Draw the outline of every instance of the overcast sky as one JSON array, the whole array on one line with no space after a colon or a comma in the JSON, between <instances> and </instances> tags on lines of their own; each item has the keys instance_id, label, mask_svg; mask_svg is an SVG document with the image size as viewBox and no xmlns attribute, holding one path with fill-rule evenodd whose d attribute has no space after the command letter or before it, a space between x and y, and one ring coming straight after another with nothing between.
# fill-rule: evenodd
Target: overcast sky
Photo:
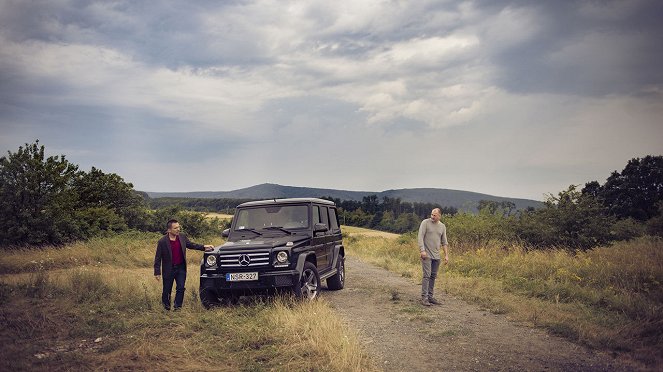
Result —
<instances>
[{"instance_id":1,"label":"overcast sky","mask_svg":"<svg viewBox=\"0 0 663 372\"><path fill-rule=\"evenodd\" d=\"M0 149L2 155L38 138L50 155L63 155L86 171L93 166L117 174L143 191L227 191L267 182L285 185L368 191L421 187L446 188L541 200L545 195L593 180L603 183L613 170L621 171L629 159L663 153L663 1L491 1L164 1L134 1L0 0Z\"/></svg>"}]
</instances>

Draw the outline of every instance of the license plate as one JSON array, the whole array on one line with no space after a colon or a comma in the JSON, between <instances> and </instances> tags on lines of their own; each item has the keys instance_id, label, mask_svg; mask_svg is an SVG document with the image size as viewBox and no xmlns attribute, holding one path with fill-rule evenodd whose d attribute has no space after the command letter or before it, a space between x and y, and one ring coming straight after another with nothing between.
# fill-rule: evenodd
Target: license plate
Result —
<instances>
[{"instance_id":1,"label":"license plate","mask_svg":"<svg viewBox=\"0 0 663 372\"><path fill-rule=\"evenodd\" d=\"M227 273L226 276L226 281L253 281L258 280L258 272L247 272L245 273Z\"/></svg>"}]
</instances>

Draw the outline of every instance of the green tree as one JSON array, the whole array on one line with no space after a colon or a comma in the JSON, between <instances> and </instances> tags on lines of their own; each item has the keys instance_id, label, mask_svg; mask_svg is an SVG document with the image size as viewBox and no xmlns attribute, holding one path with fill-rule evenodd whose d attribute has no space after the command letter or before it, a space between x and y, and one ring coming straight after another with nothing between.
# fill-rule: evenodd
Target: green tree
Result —
<instances>
[{"instance_id":1,"label":"green tree","mask_svg":"<svg viewBox=\"0 0 663 372\"><path fill-rule=\"evenodd\" d=\"M365 196L362 198L362 202L361 207L366 213L371 214L376 214L380 209L380 203L378 198L377 195L368 195L370 196Z\"/></svg>"},{"instance_id":2,"label":"green tree","mask_svg":"<svg viewBox=\"0 0 663 372\"><path fill-rule=\"evenodd\" d=\"M385 210L387 211L383 212L382 217L377 227L382 230L389 231L394 231L395 223L394 213L390 210Z\"/></svg>"},{"instance_id":3,"label":"green tree","mask_svg":"<svg viewBox=\"0 0 663 372\"><path fill-rule=\"evenodd\" d=\"M0 231L0 242L3 246L28 244L35 245L48 243L59 244L80 236L80 231L72 213L76 200L76 194L72 186L78 167L66 160L64 155L46 157L44 147L37 142L20 146L16 153L8 152L7 156L0 158L0 223L3 227Z\"/></svg>"},{"instance_id":4,"label":"green tree","mask_svg":"<svg viewBox=\"0 0 663 372\"><path fill-rule=\"evenodd\" d=\"M417 230L421 221L421 220L416 214L412 213L401 213L396 220L394 226L394 232L399 233L404 233L412 231Z\"/></svg>"},{"instance_id":5,"label":"green tree","mask_svg":"<svg viewBox=\"0 0 663 372\"><path fill-rule=\"evenodd\" d=\"M73 185L78 195L77 209L83 210L97 208L106 208L124 220L125 227L135 228L139 228L143 227L145 217L144 212L145 206L143 197L134 190L132 184L125 182L123 178L118 175L113 173L107 174L92 166L90 172L80 172L74 181ZM112 224L110 226L120 227ZM103 214L108 216L108 212Z\"/></svg>"},{"instance_id":6,"label":"green tree","mask_svg":"<svg viewBox=\"0 0 663 372\"><path fill-rule=\"evenodd\" d=\"M480 212L484 211L490 214L500 214L504 216L510 216L514 212L516 207L515 203L508 201L502 201L484 200L480 200L478 205L478 209Z\"/></svg>"},{"instance_id":7,"label":"green tree","mask_svg":"<svg viewBox=\"0 0 663 372\"><path fill-rule=\"evenodd\" d=\"M575 185L571 185L567 190L562 191L556 196L550 195L544 203L544 208L522 214L516 229L517 233L521 240L533 246L542 247L563 247L575 249L587 249L612 241L611 229L615 221L613 217L609 216L601 203L595 198L577 191Z\"/></svg>"},{"instance_id":8,"label":"green tree","mask_svg":"<svg viewBox=\"0 0 663 372\"><path fill-rule=\"evenodd\" d=\"M183 210L181 206L172 206L161 208L151 213L147 230L155 232L165 233L167 221L174 219L178 220L182 226L182 232L194 237L198 237L212 235L219 235L223 228L230 227L224 224L217 218L207 219L204 215L200 213Z\"/></svg>"},{"instance_id":9,"label":"green tree","mask_svg":"<svg viewBox=\"0 0 663 372\"><path fill-rule=\"evenodd\" d=\"M649 155L643 158L635 158L629 161L622 172L613 172L602 187L595 181L587 183L582 194L595 196L609 211L613 215L620 219L633 218L639 221L645 221L659 215L658 203L663 201L663 156L653 156Z\"/></svg>"},{"instance_id":10,"label":"green tree","mask_svg":"<svg viewBox=\"0 0 663 372\"><path fill-rule=\"evenodd\" d=\"M653 236L663 237L663 201L660 201L657 206L659 213L659 215L648 220L646 224L647 233Z\"/></svg>"}]
</instances>

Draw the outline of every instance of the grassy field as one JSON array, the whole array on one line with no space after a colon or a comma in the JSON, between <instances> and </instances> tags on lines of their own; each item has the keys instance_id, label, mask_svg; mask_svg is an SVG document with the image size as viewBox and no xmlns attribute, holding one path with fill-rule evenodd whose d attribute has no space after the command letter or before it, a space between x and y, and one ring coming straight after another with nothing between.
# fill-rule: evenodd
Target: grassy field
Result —
<instances>
[{"instance_id":1,"label":"grassy field","mask_svg":"<svg viewBox=\"0 0 663 372\"><path fill-rule=\"evenodd\" d=\"M163 312L160 303L161 284L154 279L152 266L154 250L158 234L126 234L117 237L93 240L64 247L4 252L0 259L0 343L0 370L170 370L174 369L212 371L310 370L312 365L328 371L354 371L375 370L374 364L359 344L356 334L345 327L324 300L307 303L294 301L289 298L260 298L250 299L235 307L226 307L207 311L201 307L197 291L199 281L196 275L202 252L189 251L187 289L183 311L177 312ZM221 244L221 239L213 238L200 243Z\"/></svg>"},{"instance_id":2,"label":"grassy field","mask_svg":"<svg viewBox=\"0 0 663 372\"><path fill-rule=\"evenodd\" d=\"M209 218L217 218L221 220L231 220L233 217L233 215L229 214L224 214L212 212L205 212L205 216Z\"/></svg>"},{"instance_id":3,"label":"grassy field","mask_svg":"<svg viewBox=\"0 0 663 372\"><path fill-rule=\"evenodd\" d=\"M456 252L450 247L450 264L440 271L440 286L448 293L477 304L494 313L506 314L512 319L545 328L551 332L599 349L621 352L649 365L660 365L663 361L663 241L651 238L622 243L574 255L562 250L525 252L521 247L497 245ZM349 253L417 281L421 281L421 271L416 240L412 235L395 239L349 237L346 242Z\"/></svg>"},{"instance_id":4,"label":"grassy field","mask_svg":"<svg viewBox=\"0 0 663 372\"><path fill-rule=\"evenodd\" d=\"M153 279L152 262L158 234L132 233L54 248L2 252L0 256L0 370L142 369L159 370L178 365L187 370L308 370L313 364L329 371L376 370L375 365L362 348L355 333L344 326L324 300L308 303L293 302L290 298L259 298L241 305L205 311L197 299L199 252L188 251L189 272L184 309L180 313L164 312L160 306L160 283ZM650 365L662 365L663 355L663 241L654 239L642 239L573 255L561 250L525 252L521 247L499 245L479 247L458 252L451 247L451 262L440 274L440 289L515 320L547 329L551 332L599 349L618 352ZM417 281L421 280L421 270L414 236L375 236L366 231L344 227L346 252ZM222 238L198 239L199 243L222 244Z\"/></svg>"}]
</instances>

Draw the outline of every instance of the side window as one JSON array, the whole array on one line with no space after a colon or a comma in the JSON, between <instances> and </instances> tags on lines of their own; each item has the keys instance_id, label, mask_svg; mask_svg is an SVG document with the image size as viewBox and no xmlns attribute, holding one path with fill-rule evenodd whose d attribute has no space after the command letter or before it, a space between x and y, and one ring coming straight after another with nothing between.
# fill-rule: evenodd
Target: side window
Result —
<instances>
[{"instance_id":1,"label":"side window","mask_svg":"<svg viewBox=\"0 0 663 372\"><path fill-rule=\"evenodd\" d=\"M313 216L313 224L322 222L321 221L320 216L320 210L319 206L313 206L312 212Z\"/></svg>"},{"instance_id":2,"label":"side window","mask_svg":"<svg viewBox=\"0 0 663 372\"><path fill-rule=\"evenodd\" d=\"M329 226L330 228L327 207L320 207L320 213L321 223L323 223L327 225L329 229Z\"/></svg>"},{"instance_id":3,"label":"side window","mask_svg":"<svg viewBox=\"0 0 663 372\"><path fill-rule=\"evenodd\" d=\"M330 229L334 231L337 231L339 228L336 212L336 209L332 208L329 208L329 215L330 225Z\"/></svg>"}]
</instances>

